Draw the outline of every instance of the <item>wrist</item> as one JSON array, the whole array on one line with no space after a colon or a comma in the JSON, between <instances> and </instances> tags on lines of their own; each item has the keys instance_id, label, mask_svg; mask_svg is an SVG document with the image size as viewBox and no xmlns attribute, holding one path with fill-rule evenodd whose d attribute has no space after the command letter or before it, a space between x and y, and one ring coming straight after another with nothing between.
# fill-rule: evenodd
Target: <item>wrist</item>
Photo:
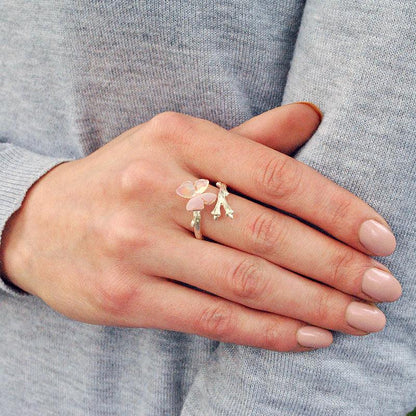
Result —
<instances>
[{"instance_id":1,"label":"wrist","mask_svg":"<svg viewBox=\"0 0 416 416\"><path fill-rule=\"evenodd\" d=\"M7 221L1 236L0 253L0 276L4 283L15 290L30 292L25 276L27 276L27 266L29 257L30 259L28 248L26 247L24 235L24 208L26 204L24 203L21 208L14 213Z\"/></svg>"}]
</instances>

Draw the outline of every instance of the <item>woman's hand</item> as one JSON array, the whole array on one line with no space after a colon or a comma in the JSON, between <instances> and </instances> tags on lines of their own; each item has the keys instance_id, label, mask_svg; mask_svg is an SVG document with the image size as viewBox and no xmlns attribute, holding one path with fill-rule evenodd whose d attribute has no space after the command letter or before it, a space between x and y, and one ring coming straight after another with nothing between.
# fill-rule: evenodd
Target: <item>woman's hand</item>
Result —
<instances>
[{"instance_id":1,"label":"woman's hand","mask_svg":"<svg viewBox=\"0 0 416 416\"><path fill-rule=\"evenodd\" d=\"M387 255L394 251L395 241L384 220L364 202L305 165L272 148L289 153L307 140L319 124L319 116L309 105L293 104L264 113L230 132L210 122L174 113L164 113L126 132L87 157L57 166L39 180L29 191L22 206L10 219L4 232L1 256L5 272L12 282L27 292L38 296L54 309L73 319L94 324L167 329L197 334L224 341L283 351L300 351L331 344L332 336L328 329L359 335L381 330L386 322L383 313L365 301L393 301L401 295L400 285L381 265L370 258L368 254ZM202 211L202 233L212 241L194 239L191 224L192 214L185 210L186 200L176 195L175 190L184 181L199 178L225 182L233 192L226 198L235 212L234 219L224 217L214 222L209 209ZM281 211L290 213L319 227L337 239L325 235ZM212 185L208 191L218 191Z\"/></svg>"}]
</instances>

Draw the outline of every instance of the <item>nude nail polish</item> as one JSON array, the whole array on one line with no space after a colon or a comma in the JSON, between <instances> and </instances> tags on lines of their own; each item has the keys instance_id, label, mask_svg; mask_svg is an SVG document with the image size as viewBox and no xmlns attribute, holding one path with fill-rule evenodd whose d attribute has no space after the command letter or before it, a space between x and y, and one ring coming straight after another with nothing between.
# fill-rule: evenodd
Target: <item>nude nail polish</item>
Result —
<instances>
[{"instance_id":1,"label":"nude nail polish","mask_svg":"<svg viewBox=\"0 0 416 416\"><path fill-rule=\"evenodd\" d=\"M393 302L400 298L402 291L399 281L393 277L390 273L377 268L370 268L364 273L362 283L362 291L374 299L383 302Z\"/></svg>"},{"instance_id":2,"label":"nude nail polish","mask_svg":"<svg viewBox=\"0 0 416 416\"><path fill-rule=\"evenodd\" d=\"M322 348L327 347L333 343L333 337L331 332L324 329L311 326L305 326L298 330L296 335L297 341L301 346L311 348Z\"/></svg>"},{"instance_id":3,"label":"nude nail polish","mask_svg":"<svg viewBox=\"0 0 416 416\"><path fill-rule=\"evenodd\" d=\"M361 226L359 230L359 237L361 244L369 250L373 254L379 256L387 256L393 253L395 249L396 245L396 241L394 236L390 230L385 226L378 222L374 220L366 220Z\"/></svg>"},{"instance_id":4,"label":"nude nail polish","mask_svg":"<svg viewBox=\"0 0 416 416\"><path fill-rule=\"evenodd\" d=\"M346 320L350 326L365 332L379 332L385 327L386 321L385 314L384 316L383 312L374 306L370 305L360 302L351 302L346 311Z\"/></svg>"}]
</instances>

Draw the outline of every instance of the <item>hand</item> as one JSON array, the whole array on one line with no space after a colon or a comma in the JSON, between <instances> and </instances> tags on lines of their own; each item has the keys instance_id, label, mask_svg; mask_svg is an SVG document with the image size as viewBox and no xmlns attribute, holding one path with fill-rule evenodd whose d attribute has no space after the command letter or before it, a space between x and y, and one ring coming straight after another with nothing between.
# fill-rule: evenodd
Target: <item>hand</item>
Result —
<instances>
[{"instance_id":1,"label":"hand","mask_svg":"<svg viewBox=\"0 0 416 416\"><path fill-rule=\"evenodd\" d=\"M70 318L94 324L168 329L198 334L219 340L283 351L304 351L308 347L329 345L332 339L330 332L319 327L357 335L379 330L384 326L384 315L376 307L356 300L374 301L370 294L381 300L393 300L400 295L400 284L381 271L383 267L366 254L386 255L393 251L395 242L383 219L365 203L303 164L271 148L291 152L306 140L317 127L320 117L307 105L295 104L270 111L229 132L210 122L174 113L164 113L126 132L87 157L57 166L39 180L29 191L22 206L10 219L5 230L1 254L5 272L14 284L44 300L51 307ZM224 218L214 221L206 209L202 213L204 235L213 241L194 239L190 223L192 214L185 210L186 201L175 194L175 189L184 181L200 178L224 182L241 195L231 194L227 198L235 213L234 219ZM259 204L255 200L293 214L319 227L335 237L338 241L281 212ZM384 286L367 277L374 270L386 280ZM207 292L198 291L175 281L196 287Z\"/></svg>"}]
</instances>

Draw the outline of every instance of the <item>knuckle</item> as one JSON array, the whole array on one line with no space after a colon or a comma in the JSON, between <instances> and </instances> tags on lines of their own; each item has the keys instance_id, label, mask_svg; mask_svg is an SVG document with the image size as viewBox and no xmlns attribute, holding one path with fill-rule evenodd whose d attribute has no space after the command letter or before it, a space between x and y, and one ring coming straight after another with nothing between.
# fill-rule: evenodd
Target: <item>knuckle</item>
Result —
<instances>
[{"instance_id":1,"label":"knuckle","mask_svg":"<svg viewBox=\"0 0 416 416\"><path fill-rule=\"evenodd\" d=\"M197 323L197 326L202 334L210 338L214 338L221 341L226 339L232 332L234 327L233 318L233 313L230 308L221 303L217 303L205 309L201 313Z\"/></svg>"},{"instance_id":2,"label":"knuckle","mask_svg":"<svg viewBox=\"0 0 416 416\"><path fill-rule=\"evenodd\" d=\"M266 195L268 195L273 198L284 199L288 199L295 194L296 194L302 182L302 171L298 165L289 158L268 157L266 161L262 161L262 165L260 177L260 186Z\"/></svg>"},{"instance_id":3,"label":"knuckle","mask_svg":"<svg viewBox=\"0 0 416 416\"><path fill-rule=\"evenodd\" d=\"M266 284L266 279L262 270L262 261L253 257L247 257L242 260L235 268L233 268L230 274L230 284L233 295L240 299L261 299L266 290L267 282Z\"/></svg>"},{"instance_id":4,"label":"knuckle","mask_svg":"<svg viewBox=\"0 0 416 416\"><path fill-rule=\"evenodd\" d=\"M332 227L339 229L345 229L346 221L349 217L352 207L353 203L353 199L345 196L336 196L338 197L333 197L330 211L328 220Z\"/></svg>"},{"instance_id":5,"label":"knuckle","mask_svg":"<svg viewBox=\"0 0 416 416\"><path fill-rule=\"evenodd\" d=\"M126 198L132 198L140 195L153 193L158 182L155 178L155 170L153 165L147 161L143 160L138 161L133 161L127 164L119 173L117 180L117 185L116 189Z\"/></svg>"},{"instance_id":6,"label":"knuckle","mask_svg":"<svg viewBox=\"0 0 416 416\"><path fill-rule=\"evenodd\" d=\"M274 348L281 350L282 346L280 329L278 325L274 324L272 325L268 325L263 332L263 343L265 347Z\"/></svg>"},{"instance_id":7,"label":"knuckle","mask_svg":"<svg viewBox=\"0 0 416 416\"><path fill-rule=\"evenodd\" d=\"M330 315L332 300L330 292L325 290L321 290L317 296L316 303L315 317L314 315L315 321L318 325L324 325L331 319Z\"/></svg>"},{"instance_id":8,"label":"knuckle","mask_svg":"<svg viewBox=\"0 0 416 416\"><path fill-rule=\"evenodd\" d=\"M149 121L153 133L161 140L167 139L170 143L172 140L176 141L180 139L184 140L185 139L190 136L189 131L193 129L192 117L183 114L169 111L158 114Z\"/></svg>"},{"instance_id":9,"label":"knuckle","mask_svg":"<svg viewBox=\"0 0 416 416\"><path fill-rule=\"evenodd\" d=\"M331 263L331 267L332 273L330 273L329 281L327 283L334 287L339 287L344 281L346 276L351 275L351 271L355 263L355 256L353 251L344 247L334 254Z\"/></svg>"},{"instance_id":10,"label":"knuckle","mask_svg":"<svg viewBox=\"0 0 416 416\"><path fill-rule=\"evenodd\" d=\"M164 129L168 126L175 123L178 118L180 117L180 113L178 113L171 111L166 111L158 114L153 117L150 121L150 122L155 128L160 127L158 128Z\"/></svg>"},{"instance_id":11,"label":"knuckle","mask_svg":"<svg viewBox=\"0 0 416 416\"><path fill-rule=\"evenodd\" d=\"M109 257L124 260L129 257L133 252L136 255L147 248L149 244L148 237L145 227L130 219L129 216L122 213L116 213L101 222L101 226L98 232L99 236L98 240L100 243L105 255Z\"/></svg>"},{"instance_id":12,"label":"knuckle","mask_svg":"<svg viewBox=\"0 0 416 416\"><path fill-rule=\"evenodd\" d=\"M276 249L282 247L286 239L287 226L278 225L274 216L267 212L263 212L254 218L254 219L248 228L247 228L250 234L247 240L251 242L252 248L255 253L270 254L276 252Z\"/></svg>"},{"instance_id":13,"label":"knuckle","mask_svg":"<svg viewBox=\"0 0 416 416\"><path fill-rule=\"evenodd\" d=\"M128 312L131 308L132 302L136 305L141 302L139 301L140 294L138 288L133 286L119 276L112 275L105 277L101 277L100 281L96 284L94 292L94 302L97 308L105 314L115 317L122 317L128 314Z\"/></svg>"},{"instance_id":14,"label":"knuckle","mask_svg":"<svg viewBox=\"0 0 416 416\"><path fill-rule=\"evenodd\" d=\"M276 323L268 324L262 332L263 338L261 346L265 348L276 350L282 352L295 351L298 347L295 336L296 329L292 322L280 322Z\"/></svg>"}]
</instances>

